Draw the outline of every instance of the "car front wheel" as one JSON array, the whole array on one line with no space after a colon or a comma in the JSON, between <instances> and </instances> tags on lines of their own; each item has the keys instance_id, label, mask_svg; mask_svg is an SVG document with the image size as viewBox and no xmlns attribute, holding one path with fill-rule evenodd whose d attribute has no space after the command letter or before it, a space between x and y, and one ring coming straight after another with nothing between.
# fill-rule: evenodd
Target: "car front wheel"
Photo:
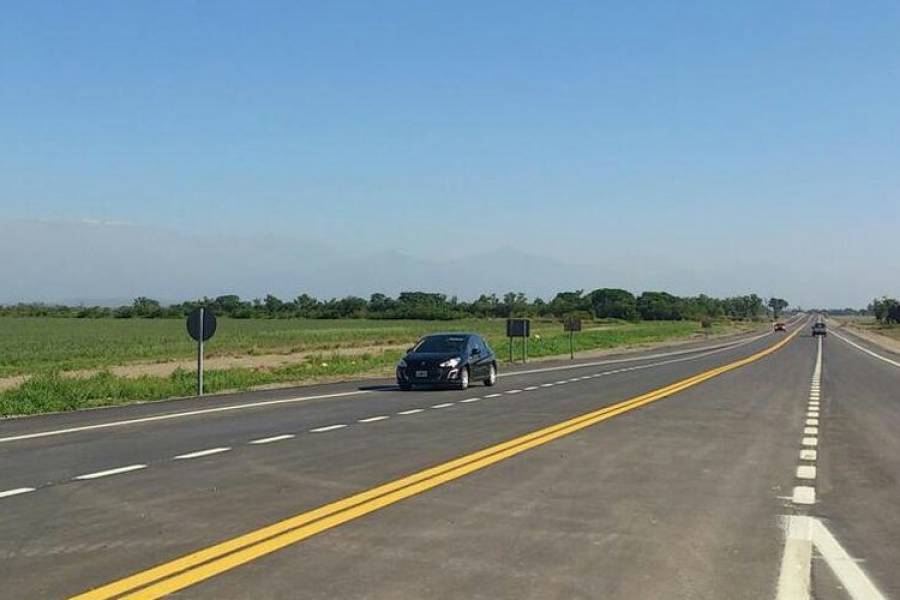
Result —
<instances>
[{"instance_id":1,"label":"car front wheel","mask_svg":"<svg viewBox=\"0 0 900 600\"><path fill-rule=\"evenodd\" d=\"M459 378L458 389L462 390L466 390L469 386L469 371L467 367L466 367L461 370L459 374Z\"/></svg>"},{"instance_id":2,"label":"car front wheel","mask_svg":"<svg viewBox=\"0 0 900 600\"><path fill-rule=\"evenodd\" d=\"M484 381L485 386L491 386L495 385L497 377L497 372L495 364L491 364L489 369L489 373L488 377Z\"/></svg>"}]
</instances>

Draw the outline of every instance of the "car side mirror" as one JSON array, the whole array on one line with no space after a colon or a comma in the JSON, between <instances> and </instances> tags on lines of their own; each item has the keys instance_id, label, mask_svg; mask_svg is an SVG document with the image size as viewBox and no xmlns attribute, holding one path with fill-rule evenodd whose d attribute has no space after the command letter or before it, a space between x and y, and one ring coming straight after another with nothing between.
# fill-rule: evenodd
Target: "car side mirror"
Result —
<instances>
[{"instance_id":1,"label":"car side mirror","mask_svg":"<svg viewBox=\"0 0 900 600\"><path fill-rule=\"evenodd\" d=\"M473 348L471 351L471 356L480 355L480 349L477 348Z\"/></svg>"}]
</instances>

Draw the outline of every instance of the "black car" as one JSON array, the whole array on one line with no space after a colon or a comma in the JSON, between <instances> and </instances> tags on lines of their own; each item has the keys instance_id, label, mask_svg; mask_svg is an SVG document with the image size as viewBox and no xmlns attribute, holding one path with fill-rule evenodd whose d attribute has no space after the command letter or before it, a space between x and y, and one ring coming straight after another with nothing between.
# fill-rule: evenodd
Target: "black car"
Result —
<instances>
[{"instance_id":1,"label":"black car","mask_svg":"<svg viewBox=\"0 0 900 600\"><path fill-rule=\"evenodd\" d=\"M450 387L458 389L466 389L472 380L483 381L486 386L494 386L497 376L497 363L495 354L485 340L478 334L466 333L441 333L423 337L398 363L396 373L398 385L403 390L408 390L415 386L440 387Z\"/></svg>"},{"instance_id":2,"label":"black car","mask_svg":"<svg viewBox=\"0 0 900 600\"><path fill-rule=\"evenodd\" d=\"M812 327L812 336L827 336L826 326L824 322L816 322Z\"/></svg>"}]
</instances>

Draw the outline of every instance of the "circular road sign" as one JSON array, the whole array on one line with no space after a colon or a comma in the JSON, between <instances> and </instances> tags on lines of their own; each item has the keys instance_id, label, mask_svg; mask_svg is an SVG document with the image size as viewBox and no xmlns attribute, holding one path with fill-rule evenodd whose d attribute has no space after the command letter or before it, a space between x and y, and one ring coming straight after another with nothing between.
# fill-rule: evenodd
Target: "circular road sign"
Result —
<instances>
[{"instance_id":1,"label":"circular road sign","mask_svg":"<svg viewBox=\"0 0 900 600\"><path fill-rule=\"evenodd\" d=\"M187 331L192 338L197 341L201 341L201 311L202 313L202 341L207 341L215 334L217 322L215 315L211 309L207 308L196 308L187 316Z\"/></svg>"}]
</instances>

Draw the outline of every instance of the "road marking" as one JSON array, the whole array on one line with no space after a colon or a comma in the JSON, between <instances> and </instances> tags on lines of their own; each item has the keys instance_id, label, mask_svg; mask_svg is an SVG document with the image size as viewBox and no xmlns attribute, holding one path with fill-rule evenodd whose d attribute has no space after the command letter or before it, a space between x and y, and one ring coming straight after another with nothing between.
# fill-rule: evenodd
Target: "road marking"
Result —
<instances>
[{"instance_id":1,"label":"road marking","mask_svg":"<svg viewBox=\"0 0 900 600\"><path fill-rule=\"evenodd\" d=\"M541 386L539 387L546 388L552 387L556 384L552 383L544 383L546 384L541 384Z\"/></svg>"},{"instance_id":2,"label":"road marking","mask_svg":"<svg viewBox=\"0 0 900 600\"><path fill-rule=\"evenodd\" d=\"M797 335L798 330L759 352L617 403L532 432L342 499L157 566L76 596L73 600L96 600L113 598L137 591L143 599L157 598L171 594L343 524L540 446L671 396L713 378L757 361L779 350Z\"/></svg>"},{"instance_id":3,"label":"road marking","mask_svg":"<svg viewBox=\"0 0 900 600\"><path fill-rule=\"evenodd\" d=\"M343 428L347 426L346 424L334 424L336 425L325 426L312 429L309 430L310 432L315 433L326 432L335 430Z\"/></svg>"},{"instance_id":4,"label":"road marking","mask_svg":"<svg viewBox=\"0 0 900 600\"><path fill-rule=\"evenodd\" d=\"M452 402L447 402L449 403L444 403L433 405L429 408L436 409L440 409L449 407L454 405L456 403Z\"/></svg>"},{"instance_id":5,"label":"road marking","mask_svg":"<svg viewBox=\"0 0 900 600\"><path fill-rule=\"evenodd\" d=\"M810 583L812 552L814 547L852 600L885 600L885 598L855 560L851 557L827 528L823 522L815 517L793 515L783 518L786 525L786 538L778 584L777 600L808 600L811 596Z\"/></svg>"},{"instance_id":6,"label":"road marking","mask_svg":"<svg viewBox=\"0 0 900 600\"><path fill-rule=\"evenodd\" d=\"M35 491L35 488L27 487L22 487L20 488L16 488L4 491L0 491L0 498L12 497L18 495Z\"/></svg>"},{"instance_id":7,"label":"road marking","mask_svg":"<svg viewBox=\"0 0 900 600\"><path fill-rule=\"evenodd\" d=\"M896 367L900 367L900 362L895 361L874 352L836 333L832 333L837 337L843 341L871 356L877 359L892 365Z\"/></svg>"},{"instance_id":8,"label":"road marking","mask_svg":"<svg viewBox=\"0 0 900 600\"><path fill-rule=\"evenodd\" d=\"M792 501L796 504L801 504L810 505L815 503L815 498L816 496L814 487L806 486L797 486L793 488Z\"/></svg>"},{"instance_id":9,"label":"road marking","mask_svg":"<svg viewBox=\"0 0 900 600\"><path fill-rule=\"evenodd\" d=\"M524 388L524 391L533 391L538 389L538 386L529 386Z\"/></svg>"},{"instance_id":10,"label":"road marking","mask_svg":"<svg viewBox=\"0 0 900 600\"><path fill-rule=\"evenodd\" d=\"M776 600L807 600L810 595L810 580L812 549L812 544L809 531L809 523L805 520L789 518L785 520L786 526L786 535L785 546L781 564L776 596Z\"/></svg>"},{"instance_id":11,"label":"road marking","mask_svg":"<svg viewBox=\"0 0 900 600\"><path fill-rule=\"evenodd\" d=\"M816 427L804 427L803 434L805 435L814 436L818 435L818 428Z\"/></svg>"},{"instance_id":12,"label":"road marking","mask_svg":"<svg viewBox=\"0 0 900 600\"><path fill-rule=\"evenodd\" d=\"M565 380L555 381L555 385L562 385L567 383L569 382Z\"/></svg>"},{"instance_id":13,"label":"road marking","mask_svg":"<svg viewBox=\"0 0 900 600\"><path fill-rule=\"evenodd\" d=\"M800 452L800 459L803 460L813 461L817 460L817 450L811 449L801 449Z\"/></svg>"},{"instance_id":14,"label":"road marking","mask_svg":"<svg viewBox=\"0 0 900 600\"><path fill-rule=\"evenodd\" d=\"M483 397L488 398L494 398L502 396L502 394L500 393L493 393L485 396Z\"/></svg>"},{"instance_id":15,"label":"road marking","mask_svg":"<svg viewBox=\"0 0 900 600\"><path fill-rule=\"evenodd\" d=\"M380 421L385 420L390 418L386 415L381 415L379 416L375 416L358 420L359 423L368 423Z\"/></svg>"},{"instance_id":16,"label":"road marking","mask_svg":"<svg viewBox=\"0 0 900 600\"><path fill-rule=\"evenodd\" d=\"M818 442L817 438L815 437L804 437L802 440L802 445L807 446L813 446L813 447L817 446Z\"/></svg>"},{"instance_id":17,"label":"road marking","mask_svg":"<svg viewBox=\"0 0 900 600\"><path fill-rule=\"evenodd\" d=\"M520 389L513 389L505 392L505 394L517 394L522 392L522 390Z\"/></svg>"},{"instance_id":18,"label":"road marking","mask_svg":"<svg viewBox=\"0 0 900 600\"><path fill-rule=\"evenodd\" d=\"M296 436L293 434L284 434L271 437L252 440L249 444L259 445L272 443L286 440L294 438Z\"/></svg>"},{"instance_id":19,"label":"road marking","mask_svg":"<svg viewBox=\"0 0 900 600\"><path fill-rule=\"evenodd\" d=\"M481 400L481 398L479 397L473 397L475 398L471 398L465 399L460 401L460 403L468 403L477 402Z\"/></svg>"},{"instance_id":20,"label":"road marking","mask_svg":"<svg viewBox=\"0 0 900 600\"><path fill-rule=\"evenodd\" d=\"M128 466L97 472L81 475L74 478L76 480L91 480L113 475L139 470L148 467L144 464L136 464Z\"/></svg>"},{"instance_id":21,"label":"road marking","mask_svg":"<svg viewBox=\"0 0 900 600\"><path fill-rule=\"evenodd\" d=\"M816 467L809 465L798 465L796 473L797 478L804 479L816 479Z\"/></svg>"},{"instance_id":22,"label":"road marking","mask_svg":"<svg viewBox=\"0 0 900 600\"><path fill-rule=\"evenodd\" d=\"M574 382L578 382L580 379L576 377L577 378L572 378L566 381L570 382L568 383Z\"/></svg>"},{"instance_id":23,"label":"road marking","mask_svg":"<svg viewBox=\"0 0 900 600\"><path fill-rule=\"evenodd\" d=\"M420 408L414 408L396 413L396 414L401 415L409 415L419 413L424 411L424 409Z\"/></svg>"},{"instance_id":24,"label":"road marking","mask_svg":"<svg viewBox=\"0 0 900 600\"><path fill-rule=\"evenodd\" d=\"M198 458L230 451L231 447L216 447L218 448L213 448L174 456L174 460L180 460Z\"/></svg>"},{"instance_id":25,"label":"road marking","mask_svg":"<svg viewBox=\"0 0 900 600\"><path fill-rule=\"evenodd\" d=\"M809 426L818 426L819 422L818 418L810 418L806 419L805 424Z\"/></svg>"}]
</instances>

